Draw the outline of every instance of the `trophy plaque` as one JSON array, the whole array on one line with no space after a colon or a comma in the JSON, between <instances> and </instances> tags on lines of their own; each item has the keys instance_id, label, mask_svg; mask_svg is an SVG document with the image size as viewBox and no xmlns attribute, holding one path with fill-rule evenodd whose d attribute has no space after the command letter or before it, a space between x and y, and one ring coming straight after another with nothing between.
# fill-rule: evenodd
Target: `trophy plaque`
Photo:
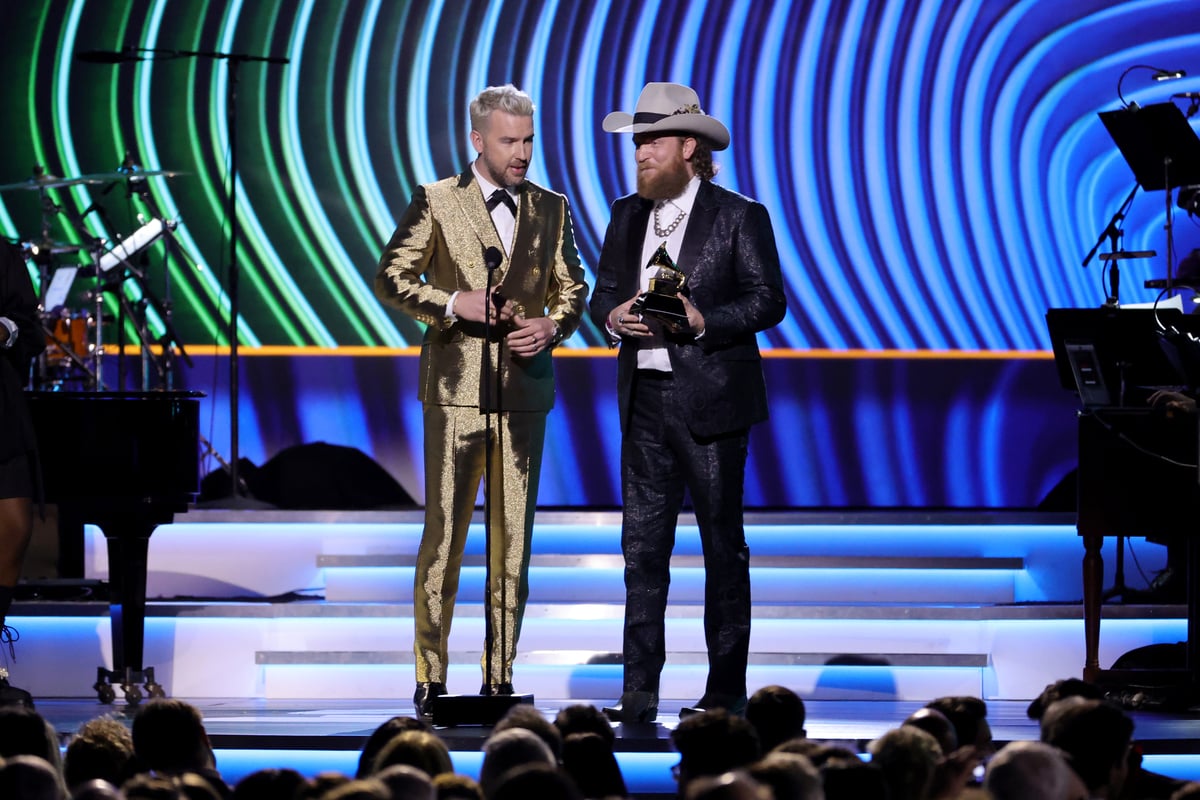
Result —
<instances>
[{"instance_id":1,"label":"trophy plaque","mask_svg":"<svg viewBox=\"0 0 1200 800\"><path fill-rule=\"evenodd\" d=\"M650 278L648 291L639 296L630 309L635 314L652 317L671 325L687 325L687 317L683 302L677 295L685 289L686 276L677 266L668 253L665 241L656 249L647 266L656 268L656 273Z\"/></svg>"}]
</instances>

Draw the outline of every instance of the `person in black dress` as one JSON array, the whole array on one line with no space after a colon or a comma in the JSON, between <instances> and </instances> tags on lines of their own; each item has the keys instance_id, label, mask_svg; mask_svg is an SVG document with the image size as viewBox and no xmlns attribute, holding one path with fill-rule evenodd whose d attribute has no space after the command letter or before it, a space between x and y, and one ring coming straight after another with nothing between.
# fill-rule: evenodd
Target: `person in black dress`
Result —
<instances>
[{"instance_id":1,"label":"person in black dress","mask_svg":"<svg viewBox=\"0 0 1200 800\"><path fill-rule=\"evenodd\" d=\"M20 249L6 241L0 241L0 652L0 703L31 703L28 693L8 685L7 664L16 657L13 643L19 636L5 621L21 571L25 554L32 536L34 497L40 497L40 483L34 431L24 392L32 360L45 348L45 338L39 322L36 293Z\"/></svg>"}]
</instances>

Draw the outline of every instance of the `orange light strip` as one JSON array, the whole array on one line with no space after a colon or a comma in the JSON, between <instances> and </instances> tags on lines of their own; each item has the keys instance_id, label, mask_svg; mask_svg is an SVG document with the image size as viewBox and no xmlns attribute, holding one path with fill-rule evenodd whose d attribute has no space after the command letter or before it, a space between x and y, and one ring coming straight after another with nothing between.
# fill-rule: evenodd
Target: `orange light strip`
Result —
<instances>
[{"instance_id":1,"label":"orange light strip","mask_svg":"<svg viewBox=\"0 0 1200 800\"><path fill-rule=\"evenodd\" d=\"M1007 350L991 351L935 350L875 350L857 349L841 350L819 349L769 349L761 351L765 359L869 360L1052 360L1052 351ZM256 357L336 356L341 357L415 357L420 355L420 346L396 348L360 346L324 347L278 346L247 347L243 345L238 350L239 356ZM617 350L608 348L561 348L554 353L556 358L574 358L615 357ZM229 346L197 345L186 345L189 354L220 357L229 355ZM126 345L125 355L140 355L140 346ZM105 354L116 355L119 350L114 346L105 346ZM155 347L151 352L160 353L162 348Z\"/></svg>"}]
</instances>

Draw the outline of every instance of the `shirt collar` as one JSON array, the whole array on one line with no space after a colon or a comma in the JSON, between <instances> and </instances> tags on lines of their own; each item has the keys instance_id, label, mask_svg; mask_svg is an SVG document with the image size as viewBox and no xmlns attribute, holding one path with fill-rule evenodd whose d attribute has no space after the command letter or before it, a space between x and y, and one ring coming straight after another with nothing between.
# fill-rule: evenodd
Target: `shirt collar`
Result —
<instances>
[{"instance_id":1,"label":"shirt collar","mask_svg":"<svg viewBox=\"0 0 1200 800\"><path fill-rule=\"evenodd\" d=\"M497 188L504 188L513 198L515 202L518 198L518 194L511 188L507 187L498 187L483 176L477 165L477 161L471 162L471 169L477 182L479 183L482 194L485 200L490 197Z\"/></svg>"},{"instance_id":2,"label":"shirt collar","mask_svg":"<svg viewBox=\"0 0 1200 800\"><path fill-rule=\"evenodd\" d=\"M690 215L696 198L701 180L699 176L694 175L686 185L683 191L678 197L666 200L659 201L664 207L672 205L686 214Z\"/></svg>"}]
</instances>

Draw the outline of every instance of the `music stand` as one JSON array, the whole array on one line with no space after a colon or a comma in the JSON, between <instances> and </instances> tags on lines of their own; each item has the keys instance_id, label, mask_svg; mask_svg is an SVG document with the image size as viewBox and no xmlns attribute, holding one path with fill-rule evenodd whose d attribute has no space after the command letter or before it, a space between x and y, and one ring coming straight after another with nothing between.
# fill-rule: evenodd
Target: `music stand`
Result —
<instances>
[{"instance_id":1,"label":"music stand","mask_svg":"<svg viewBox=\"0 0 1200 800\"><path fill-rule=\"evenodd\" d=\"M1170 101L1141 107L1132 104L1126 108L1098 113L1100 119L1132 171L1139 185L1146 191L1166 190L1167 268L1167 289L1173 288L1172 274L1174 267L1172 189L1200 183L1200 139L1178 106Z\"/></svg>"}]
</instances>

